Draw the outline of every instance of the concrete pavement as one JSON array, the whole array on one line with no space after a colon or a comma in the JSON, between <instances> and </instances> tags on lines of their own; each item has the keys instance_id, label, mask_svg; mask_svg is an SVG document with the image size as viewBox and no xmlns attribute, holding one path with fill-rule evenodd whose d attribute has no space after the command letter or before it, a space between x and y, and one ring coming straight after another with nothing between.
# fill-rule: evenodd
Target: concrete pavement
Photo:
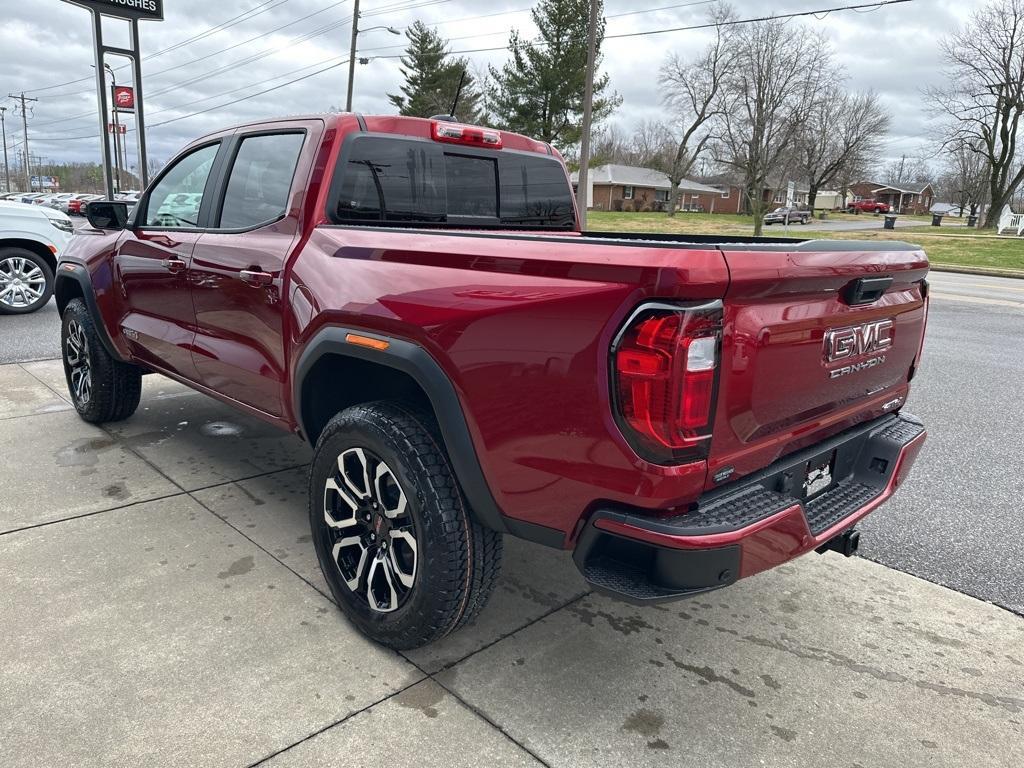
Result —
<instances>
[{"instance_id":1,"label":"concrete pavement","mask_svg":"<svg viewBox=\"0 0 1024 768\"><path fill-rule=\"evenodd\" d=\"M0 637L0 764L5 766L88 765L196 766L305 765L711 766L718 765L1006 766L1024 762L1024 620L1008 611L866 560L814 555L703 598L656 608L637 608L588 594L566 554L512 540L496 597L475 625L431 648L400 655L373 646L348 627L327 596L309 541L303 466L309 451L291 436L265 433L261 424L157 376L147 376L140 415L110 430L86 425L66 405L58 362L0 367L0 418L6 431L0 481Z\"/></svg>"}]
</instances>

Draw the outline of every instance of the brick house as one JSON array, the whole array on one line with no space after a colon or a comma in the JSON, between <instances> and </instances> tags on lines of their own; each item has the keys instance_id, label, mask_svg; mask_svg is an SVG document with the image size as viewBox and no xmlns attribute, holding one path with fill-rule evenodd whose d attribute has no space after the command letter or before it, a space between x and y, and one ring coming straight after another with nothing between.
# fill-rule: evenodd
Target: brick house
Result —
<instances>
[{"instance_id":1,"label":"brick house","mask_svg":"<svg viewBox=\"0 0 1024 768\"><path fill-rule=\"evenodd\" d=\"M589 169L588 177L587 207L591 210L664 210L671 194L671 184L666 174L657 170L616 164L607 164ZM736 213L737 196L728 189L720 189L687 179L682 181L679 187L678 209L684 211L717 212ZM574 189L578 186L578 172L573 172L571 178Z\"/></svg>"},{"instance_id":2,"label":"brick house","mask_svg":"<svg viewBox=\"0 0 1024 768\"><path fill-rule=\"evenodd\" d=\"M875 200L889 204L897 213L916 214L927 214L934 203L934 191L931 184L926 184L920 187L915 185L910 188L906 188L901 186L868 181L862 181L849 186L849 200L853 201L866 200Z\"/></svg>"}]
</instances>

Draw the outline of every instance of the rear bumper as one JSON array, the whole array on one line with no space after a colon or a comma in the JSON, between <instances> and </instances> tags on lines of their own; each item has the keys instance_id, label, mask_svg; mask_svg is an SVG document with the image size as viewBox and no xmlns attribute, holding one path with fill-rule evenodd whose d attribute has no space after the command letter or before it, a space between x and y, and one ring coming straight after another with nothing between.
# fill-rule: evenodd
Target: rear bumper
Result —
<instances>
[{"instance_id":1,"label":"rear bumper","mask_svg":"<svg viewBox=\"0 0 1024 768\"><path fill-rule=\"evenodd\" d=\"M911 415L890 415L853 429L777 461L767 469L704 495L692 511L672 518L651 518L624 511L601 509L593 514L579 537L573 558L586 579L595 589L634 602L657 602L700 594L773 567L826 544L886 501L906 478L927 436L923 425ZM824 457L832 457L834 479L830 488L808 500L803 499L803 483L809 462L813 466Z\"/></svg>"}]
</instances>

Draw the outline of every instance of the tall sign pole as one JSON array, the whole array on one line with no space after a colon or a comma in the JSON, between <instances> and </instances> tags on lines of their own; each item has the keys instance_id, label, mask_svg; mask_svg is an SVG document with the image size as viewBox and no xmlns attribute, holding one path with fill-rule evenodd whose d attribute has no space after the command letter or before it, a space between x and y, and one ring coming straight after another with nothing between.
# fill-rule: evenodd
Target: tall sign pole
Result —
<instances>
[{"instance_id":1,"label":"tall sign pole","mask_svg":"<svg viewBox=\"0 0 1024 768\"><path fill-rule=\"evenodd\" d=\"M600 0L591 0L590 5L588 31L588 48L585 78L580 158L576 199L581 229L586 230L588 200L590 147L592 116L593 88L596 54L596 37Z\"/></svg>"},{"instance_id":2,"label":"tall sign pole","mask_svg":"<svg viewBox=\"0 0 1024 768\"><path fill-rule=\"evenodd\" d=\"M143 107L143 89L140 56L136 55L132 58L133 68L133 82L135 90L134 97L134 111L137 135L137 142L139 161L139 177L141 181L141 189L148 187L149 177L147 158L145 125ZM133 50L137 52L140 51L139 35L137 20L131 24L131 38ZM162 20L162 7L160 19Z\"/></svg>"},{"instance_id":3,"label":"tall sign pole","mask_svg":"<svg viewBox=\"0 0 1024 768\"><path fill-rule=\"evenodd\" d=\"M106 54L111 54L127 58L132 62L134 86L134 110L138 140L140 177L144 188L148 183L148 176L142 86L138 24L139 20L155 20L162 21L164 17L163 0L63 0L68 3L88 9L92 14L98 111L104 172L104 185L107 196L113 198L112 160L107 125L108 109L104 67ZM103 16L129 21L131 48L120 48L103 44Z\"/></svg>"},{"instance_id":4,"label":"tall sign pole","mask_svg":"<svg viewBox=\"0 0 1024 768\"><path fill-rule=\"evenodd\" d=\"M112 160L107 128L108 112L105 73L102 14L94 10L92 14L94 45L94 66L96 74L97 97L102 158L104 177L104 193L108 199L114 199L114 186L111 166Z\"/></svg>"}]
</instances>

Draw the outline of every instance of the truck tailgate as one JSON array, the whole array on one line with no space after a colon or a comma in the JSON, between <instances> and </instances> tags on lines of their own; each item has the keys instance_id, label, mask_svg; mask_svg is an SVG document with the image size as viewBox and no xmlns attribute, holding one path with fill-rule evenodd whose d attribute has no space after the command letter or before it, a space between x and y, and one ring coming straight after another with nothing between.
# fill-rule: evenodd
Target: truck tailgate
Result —
<instances>
[{"instance_id":1,"label":"truck tailgate","mask_svg":"<svg viewBox=\"0 0 1024 768\"><path fill-rule=\"evenodd\" d=\"M921 249L901 243L810 241L796 245L722 245L730 273L730 286L726 295L720 378L707 482L708 489L762 468L778 458L859 423L902 407L923 337L927 308L927 260Z\"/></svg>"}]
</instances>

